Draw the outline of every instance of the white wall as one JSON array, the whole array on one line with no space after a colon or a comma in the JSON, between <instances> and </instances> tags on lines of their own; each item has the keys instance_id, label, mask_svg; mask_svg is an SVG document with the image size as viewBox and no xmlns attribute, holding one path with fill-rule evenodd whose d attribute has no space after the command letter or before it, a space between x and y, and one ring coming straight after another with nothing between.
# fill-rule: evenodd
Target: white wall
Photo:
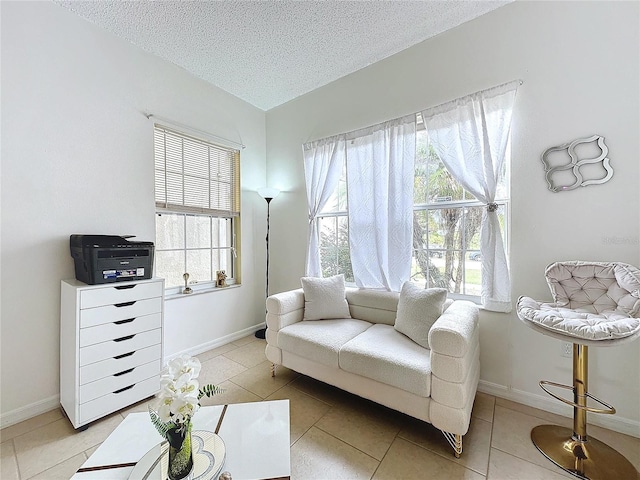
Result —
<instances>
[{"instance_id":1,"label":"white wall","mask_svg":"<svg viewBox=\"0 0 640 480\"><path fill-rule=\"evenodd\" d=\"M640 202L639 135L639 4L635 2L515 2L267 112L267 163L269 184L286 191L272 203L272 292L298 287L304 268L307 227L307 212L301 146L304 142L375 124L514 79L525 81L518 91L513 126L511 265L514 301L524 294L543 300L551 300L542 272L553 261L572 259L626 262L640 266L639 235ZM561 357L561 343L532 331L520 323L515 314L481 313L481 389L502 396L571 416L571 409L547 397L536 385L540 379L571 383L571 359ZM589 420L640 437L640 346L639 342L616 348L592 348L590 359L590 391L618 407L616 417L591 415ZM615 177L607 184L554 194L546 188L540 156L546 148L597 133L606 137Z\"/></svg>"},{"instance_id":2,"label":"white wall","mask_svg":"<svg viewBox=\"0 0 640 480\"><path fill-rule=\"evenodd\" d=\"M1 331L1 420L2 426L58 406L60 280L75 276L69 251L70 233L134 234L141 240L154 240L153 155L152 123L141 114L144 110L222 137L242 142L248 147L241 152L243 193L242 208L243 287L168 301L165 318L165 355L213 346L264 322L264 255L253 255L254 243L263 248L265 202L253 191L265 183L265 113L194 77L174 65L147 54L51 2L2 2L2 107L1 260L2 264Z\"/></svg>"},{"instance_id":3,"label":"white wall","mask_svg":"<svg viewBox=\"0 0 640 480\"><path fill-rule=\"evenodd\" d=\"M59 280L74 277L67 236L72 233L136 234L142 240L154 239L151 123L140 114L145 110L248 145L242 152L243 214L242 225L243 287L166 302L167 355L210 347L251 329L263 320L265 203L252 191L265 184L265 113L110 35L56 5L46 2L0 2L2 21L2 83L1 244L0 424L4 425L58 406ZM511 255L514 299L523 294L546 300L550 296L542 275L546 264L561 259L619 260L639 265L640 185L638 3L518 2L502 8L266 113L266 135L269 184L285 190L272 204L271 292L297 287L304 268L307 217L301 149L304 142L387 120L516 78L525 80L518 93L513 138ZM560 343L525 329L514 314L481 313L482 389L526 403L571 414L541 394L536 382L542 378L569 383L571 360L560 357ZM590 416L590 421L640 436L640 348L638 342L619 348L591 349L591 391L616 405L619 412L615 417ZM615 173L610 183L557 194L547 191L539 158L544 148L595 133L606 136Z\"/></svg>"}]
</instances>

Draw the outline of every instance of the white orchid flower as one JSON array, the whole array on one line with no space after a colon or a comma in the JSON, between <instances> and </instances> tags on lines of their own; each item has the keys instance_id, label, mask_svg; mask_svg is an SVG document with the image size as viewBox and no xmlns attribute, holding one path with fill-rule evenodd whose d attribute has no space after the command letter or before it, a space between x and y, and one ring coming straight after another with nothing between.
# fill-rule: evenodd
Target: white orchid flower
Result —
<instances>
[{"instance_id":1,"label":"white orchid flower","mask_svg":"<svg viewBox=\"0 0 640 480\"><path fill-rule=\"evenodd\" d=\"M200 407L199 401L200 391L197 378L201 370L201 363L197 358L186 355L182 355L169 361L161 373L160 382L160 391L158 395L158 401L157 414L159 419L167 424L172 424L180 428L190 421Z\"/></svg>"}]
</instances>

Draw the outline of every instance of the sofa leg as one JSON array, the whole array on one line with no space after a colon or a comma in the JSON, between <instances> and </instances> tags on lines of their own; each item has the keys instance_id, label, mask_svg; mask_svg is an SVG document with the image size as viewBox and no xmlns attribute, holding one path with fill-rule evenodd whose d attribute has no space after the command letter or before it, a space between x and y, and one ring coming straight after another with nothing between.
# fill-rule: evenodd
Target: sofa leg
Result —
<instances>
[{"instance_id":1,"label":"sofa leg","mask_svg":"<svg viewBox=\"0 0 640 480\"><path fill-rule=\"evenodd\" d=\"M274 377L276 376L276 364L272 363L271 366L271 376Z\"/></svg>"},{"instance_id":2,"label":"sofa leg","mask_svg":"<svg viewBox=\"0 0 640 480\"><path fill-rule=\"evenodd\" d=\"M462 435L458 434L452 434L448 432L442 431L443 434L448 442L454 450L454 455L456 458L460 458L462 451Z\"/></svg>"}]
</instances>

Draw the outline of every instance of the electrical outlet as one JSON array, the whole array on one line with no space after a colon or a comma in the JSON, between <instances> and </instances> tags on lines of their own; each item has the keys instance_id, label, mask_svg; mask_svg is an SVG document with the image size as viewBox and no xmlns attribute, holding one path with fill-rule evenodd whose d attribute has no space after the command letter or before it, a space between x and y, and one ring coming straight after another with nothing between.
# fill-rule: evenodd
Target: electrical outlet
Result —
<instances>
[{"instance_id":1,"label":"electrical outlet","mask_svg":"<svg viewBox=\"0 0 640 480\"><path fill-rule=\"evenodd\" d=\"M563 357L567 357L571 358L573 355L573 344L569 342L562 342L562 351L561 353Z\"/></svg>"}]
</instances>

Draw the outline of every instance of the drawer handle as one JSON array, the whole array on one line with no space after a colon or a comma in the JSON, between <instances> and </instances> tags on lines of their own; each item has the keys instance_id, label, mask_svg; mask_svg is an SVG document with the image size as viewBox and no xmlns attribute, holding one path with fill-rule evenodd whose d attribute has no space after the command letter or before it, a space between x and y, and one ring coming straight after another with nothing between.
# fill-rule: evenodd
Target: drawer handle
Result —
<instances>
[{"instance_id":1,"label":"drawer handle","mask_svg":"<svg viewBox=\"0 0 640 480\"><path fill-rule=\"evenodd\" d=\"M137 351L133 351L128 353L123 354L113 357L113 358L118 360L124 358L128 357L134 354Z\"/></svg>"},{"instance_id":2,"label":"drawer handle","mask_svg":"<svg viewBox=\"0 0 640 480\"><path fill-rule=\"evenodd\" d=\"M116 286L113 288L120 290L130 289L135 287L137 285L135 284L131 285L124 285Z\"/></svg>"},{"instance_id":3,"label":"drawer handle","mask_svg":"<svg viewBox=\"0 0 640 480\"><path fill-rule=\"evenodd\" d=\"M112 375L115 377L127 374L133 372L133 370L136 368L134 367L129 369Z\"/></svg>"},{"instance_id":4,"label":"drawer handle","mask_svg":"<svg viewBox=\"0 0 640 480\"><path fill-rule=\"evenodd\" d=\"M132 335L122 337L112 340L115 342L119 342L129 340L136 336L134 335L136 334L132 334Z\"/></svg>"},{"instance_id":5,"label":"drawer handle","mask_svg":"<svg viewBox=\"0 0 640 480\"><path fill-rule=\"evenodd\" d=\"M131 318L114 322L113 323L117 325L120 325L132 322L135 320L135 316L134 318Z\"/></svg>"},{"instance_id":6,"label":"drawer handle","mask_svg":"<svg viewBox=\"0 0 640 480\"><path fill-rule=\"evenodd\" d=\"M131 385L118 390L114 391L113 394L118 394L130 389L134 387L136 385L134 384Z\"/></svg>"},{"instance_id":7,"label":"drawer handle","mask_svg":"<svg viewBox=\"0 0 640 480\"><path fill-rule=\"evenodd\" d=\"M126 302L115 304L113 305L118 308L123 307L130 306L136 303L136 301L129 301L131 302Z\"/></svg>"}]
</instances>

